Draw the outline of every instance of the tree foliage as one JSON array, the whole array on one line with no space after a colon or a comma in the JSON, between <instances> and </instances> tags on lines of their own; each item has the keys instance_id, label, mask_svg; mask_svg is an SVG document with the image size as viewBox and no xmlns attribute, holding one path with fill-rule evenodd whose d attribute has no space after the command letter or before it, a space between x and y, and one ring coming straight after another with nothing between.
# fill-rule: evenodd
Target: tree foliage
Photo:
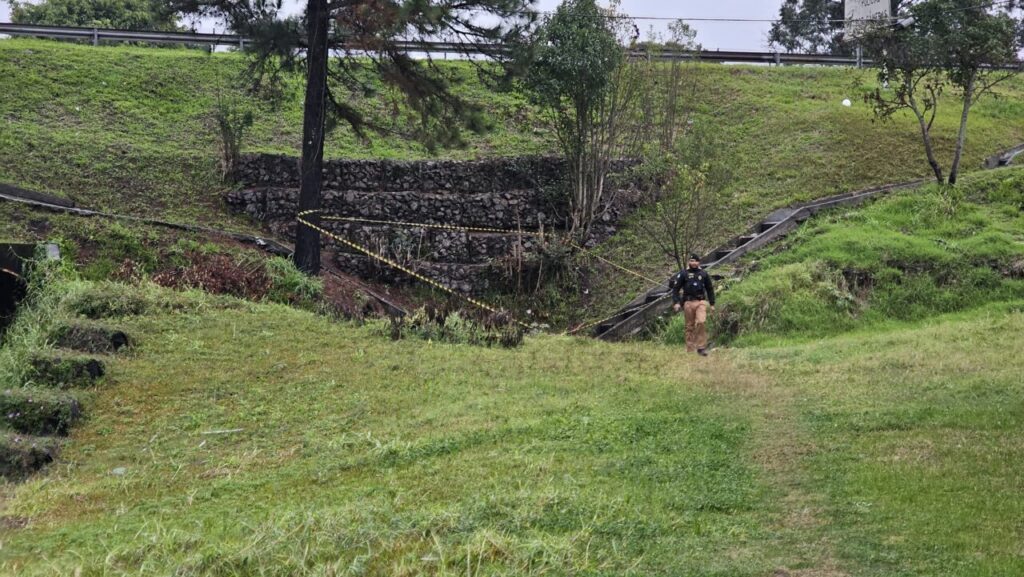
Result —
<instances>
[{"instance_id":1,"label":"tree foliage","mask_svg":"<svg viewBox=\"0 0 1024 577\"><path fill-rule=\"evenodd\" d=\"M646 52L646 58L635 60L629 64L639 77L639 83L642 88L638 100L638 134L642 134L647 148L653 141L661 154L674 148L682 124L680 118L689 118L689 105L696 100L699 83L698 61L673 58L666 62L659 56L666 51L699 51L702 47L696 42L697 31L684 21L678 20L669 24L667 36L650 32L647 41L637 44L636 48Z\"/></svg>"},{"instance_id":2,"label":"tree foliage","mask_svg":"<svg viewBox=\"0 0 1024 577\"><path fill-rule=\"evenodd\" d=\"M732 225L733 210L726 190L733 177L726 160L722 143L710 128L688 122L686 131L674 144L673 149L652 153L637 171L647 212L636 223L638 232L676 262L678 268L683 269L684 256L691 253L704 254L713 247L716 231Z\"/></svg>"},{"instance_id":3,"label":"tree foliage","mask_svg":"<svg viewBox=\"0 0 1024 577\"><path fill-rule=\"evenodd\" d=\"M844 10L843 0L784 0L779 11L779 18L771 27L768 38L769 44L789 52L796 52L816 54L845 54L849 49L842 41Z\"/></svg>"},{"instance_id":4,"label":"tree foliage","mask_svg":"<svg viewBox=\"0 0 1024 577\"><path fill-rule=\"evenodd\" d=\"M917 119L928 161L939 185L944 182L943 169L935 153L932 136L933 122L944 91L954 89L961 102L961 117L948 178L948 184L955 184L966 139L969 112L978 99L992 92L995 86L1011 77L1022 46L1022 19L1015 15L1016 2L1006 2L996 6L978 4L976 0L926 0L921 2L905 3L900 18L911 25L877 27L866 35L863 41L878 70L879 87L871 97L877 116L886 119L903 110L910 110Z\"/></svg>"},{"instance_id":5,"label":"tree foliage","mask_svg":"<svg viewBox=\"0 0 1024 577\"><path fill-rule=\"evenodd\" d=\"M566 0L539 27L531 45L531 58L524 83L532 100L545 111L553 126L569 168L570 204L570 233L578 238L586 236L593 221L605 207L604 187L609 168L622 137L623 120L631 111L632 102L638 93L635 76L624 66L626 53L619 37L636 31L624 20L615 20L611 11L599 7L594 0Z\"/></svg>"},{"instance_id":6,"label":"tree foliage","mask_svg":"<svg viewBox=\"0 0 1024 577\"><path fill-rule=\"evenodd\" d=\"M155 0L46 0L36 4L25 2L12 2L12 21L16 23L56 26L89 27L131 30L170 31L178 29L175 12L169 1Z\"/></svg>"},{"instance_id":7,"label":"tree foliage","mask_svg":"<svg viewBox=\"0 0 1024 577\"><path fill-rule=\"evenodd\" d=\"M783 0L779 13L779 18L771 27L768 38L769 45L787 52L845 55L851 54L855 45L848 39L844 37L845 21L845 0ZM893 14L897 13L902 5L909 4L909 0L890 0L890 7Z\"/></svg>"}]
</instances>

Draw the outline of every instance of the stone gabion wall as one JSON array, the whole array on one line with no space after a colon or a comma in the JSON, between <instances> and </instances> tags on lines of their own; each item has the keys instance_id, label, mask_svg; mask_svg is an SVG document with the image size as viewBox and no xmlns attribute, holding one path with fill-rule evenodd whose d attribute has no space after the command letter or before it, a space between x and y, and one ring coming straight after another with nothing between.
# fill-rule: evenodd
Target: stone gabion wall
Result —
<instances>
[{"instance_id":1,"label":"stone gabion wall","mask_svg":"<svg viewBox=\"0 0 1024 577\"><path fill-rule=\"evenodd\" d=\"M567 205L559 183L564 176L564 161L554 157L525 157L476 161L418 161L414 162L346 160L328 161L324 166L323 214L369 219L528 231L553 231L563 228ZM324 220L322 225L333 233L393 259L458 291L471 292L499 289L508 271L503 272L509 256L528 254L539 246L535 236L468 231L449 231ZM242 158L237 176L244 187L228 192L225 199L231 207L264 223L277 236L294 240L298 205L299 159L277 155L249 155ZM324 246L335 251L339 267L358 276L390 282L412 282L407 275L380 264L345 245L325 236ZM617 217L596 226L609 234Z\"/></svg>"},{"instance_id":2,"label":"stone gabion wall","mask_svg":"<svg viewBox=\"0 0 1024 577\"><path fill-rule=\"evenodd\" d=\"M556 184L564 174L564 161L557 157L534 156L474 161L398 161L334 160L325 162L323 170L324 188L331 190L372 192L427 191L481 194L547 187ZM240 160L237 176L238 181L248 186L271 186L294 188L299 186L299 158L277 155L244 155Z\"/></svg>"},{"instance_id":3,"label":"stone gabion wall","mask_svg":"<svg viewBox=\"0 0 1024 577\"><path fill-rule=\"evenodd\" d=\"M561 224L546 207L543 193L537 189L521 189L489 193L446 193L411 191L370 192L347 190L325 189L322 194L322 208L324 214L379 220L417 222L475 227L534 230L542 226L557 226ZM270 223L281 220L293 220L298 210L298 189L267 185L228 192L226 199L229 206L258 220Z\"/></svg>"}]
</instances>

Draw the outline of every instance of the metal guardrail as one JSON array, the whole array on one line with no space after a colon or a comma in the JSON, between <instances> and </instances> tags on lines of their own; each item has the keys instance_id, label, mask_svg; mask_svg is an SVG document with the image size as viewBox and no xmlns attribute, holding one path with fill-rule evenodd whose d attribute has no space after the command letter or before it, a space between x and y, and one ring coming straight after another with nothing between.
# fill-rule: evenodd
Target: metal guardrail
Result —
<instances>
[{"instance_id":1,"label":"metal guardrail","mask_svg":"<svg viewBox=\"0 0 1024 577\"><path fill-rule=\"evenodd\" d=\"M97 46L101 41L199 45L244 47L248 40L240 35L179 32L133 31L97 28L62 27L0 23L0 34L88 41ZM662 60L690 60L716 62L773 64L804 64L854 66L858 64L857 58L845 56L752 51L714 51L710 50L694 51L666 50L655 53L652 57ZM472 44L466 45L448 42L397 42L399 48L405 51L435 54L448 53L487 53L500 52L503 48L484 44ZM639 58L647 57L648 53L641 50L631 50L629 56ZM359 46L351 46L355 50L359 51Z\"/></svg>"},{"instance_id":2,"label":"metal guardrail","mask_svg":"<svg viewBox=\"0 0 1024 577\"><path fill-rule=\"evenodd\" d=\"M249 40L239 35L184 32L133 31L99 28L63 27L0 23L0 35L26 36L89 41L95 46L102 41L192 45L244 47ZM653 58L666 61L685 60L724 63L742 63L788 65L849 66L870 66L872 61L851 56L773 52L765 51L737 51L703 50L699 51L665 50L653 53L642 50L629 50L629 56L635 58ZM472 43L400 41L395 44L400 50L411 53L436 54L463 54L467 53L490 54L503 52L505 47L481 43ZM1023 70L1023 62L1013 66L1000 67L1005 70ZM354 45L350 49L359 53L361 47Z\"/></svg>"}]
</instances>

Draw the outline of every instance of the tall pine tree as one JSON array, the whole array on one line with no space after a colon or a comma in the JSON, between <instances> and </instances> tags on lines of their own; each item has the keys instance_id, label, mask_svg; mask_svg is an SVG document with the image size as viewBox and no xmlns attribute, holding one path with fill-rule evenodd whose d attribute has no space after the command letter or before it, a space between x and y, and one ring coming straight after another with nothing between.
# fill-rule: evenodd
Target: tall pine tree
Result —
<instances>
[{"instance_id":1,"label":"tall pine tree","mask_svg":"<svg viewBox=\"0 0 1024 577\"><path fill-rule=\"evenodd\" d=\"M462 129L480 130L484 126L479 109L455 95L446 76L429 60L415 60L401 46L401 42L442 41L454 43L456 50L483 54L499 64L513 63L508 46L517 46L535 20L531 0L308 0L303 18L279 18L280 0L175 0L182 13L222 16L232 30L252 40L246 45L252 57L250 71L257 86L273 85L282 73L293 69L304 70L306 78L299 211L320 209L325 134L339 122L346 123L360 135L379 128L354 101L376 91L371 76L398 90L419 121L409 135L432 147L459 143ZM296 232L295 264L308 275L320 272L320 235L315 229L300 223ZM512 70L511 66L478 67L478 71L498 77Z\"/></svg>"}]
</instances>

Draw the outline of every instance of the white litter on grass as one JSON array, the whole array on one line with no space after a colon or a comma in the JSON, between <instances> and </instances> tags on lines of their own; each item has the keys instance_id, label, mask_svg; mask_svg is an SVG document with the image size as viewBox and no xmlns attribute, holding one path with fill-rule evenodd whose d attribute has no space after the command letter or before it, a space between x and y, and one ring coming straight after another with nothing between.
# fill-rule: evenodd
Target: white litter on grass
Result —
<instances>
[{"instance_id":1,"label":"white litter on grass","mask_svg":"<svg viewBox=\"0 0 1024 577\"><path fill-rule=\"evenodd\" d=\"M852 103L850 99L845 99L842 101L842 105L845 107L851 107L852 105Z\"/></svg>"}]
</instances>

